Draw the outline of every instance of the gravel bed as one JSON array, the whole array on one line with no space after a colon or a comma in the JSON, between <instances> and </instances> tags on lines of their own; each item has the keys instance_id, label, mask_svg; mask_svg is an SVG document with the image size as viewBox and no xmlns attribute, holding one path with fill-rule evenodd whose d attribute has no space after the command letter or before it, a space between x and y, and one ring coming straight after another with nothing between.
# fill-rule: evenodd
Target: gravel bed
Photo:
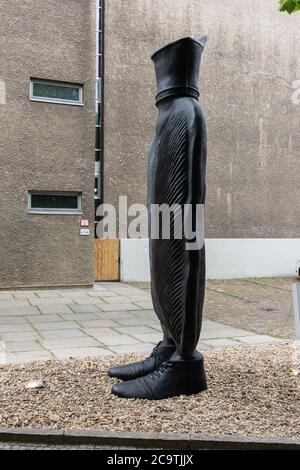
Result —
<instances>
[{"instance_id":1,"label":"gravel bed","mask_svg":"<svg viewBox=\"0 0 300 470\"><path fill-rule=\"evenodd\" d=\"M19 427L81 429L79 428L115 431L182 433L212 435L258 436L300 438L300 380L295 363L295 345L244 346L224 349L218 348L205 352L205 358L209 390L201 394L188 397L182 396L160 401L128 400L118 398L109 393L114 380L108 377L106 372L109 365L136 360L139 356L135 355L62 361L51 361L19 365L0 366L0 427ZM42 379L44 383L43 388L31 389L25 388L29 381Z\"/></svg>"}]
</instances>

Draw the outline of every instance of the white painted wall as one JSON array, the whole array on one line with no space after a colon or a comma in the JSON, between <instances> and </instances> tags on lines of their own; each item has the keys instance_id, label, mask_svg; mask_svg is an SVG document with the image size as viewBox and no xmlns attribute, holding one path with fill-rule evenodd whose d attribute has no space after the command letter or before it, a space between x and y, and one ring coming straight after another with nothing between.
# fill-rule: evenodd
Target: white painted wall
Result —
<instances>
[{"instance_id":1,"label":"white painted wall","mask_svg":"<svg viewBox=\"0 0 300 470\"><path fill-rule=\"evenodd\" d=\"M142 282L146 282L150 280L149 255L149 243L148 239L121 239L120 244L120 273L121 281L128 282L138 281Z\"/></svg>"},{"instance_id":2,"label":"white painted wall","mask_svg":"<svg viewBox=\"0 0 300 470\"><path fill-rule=\"evenodd\" d=\"M267 239L206 239L207 261L207 278L212 279L254 277L293 276L295 272L297 261L300 260L300 239ZM148 253L148 239L121 239L121 280L125 282L130 282L135 281L146 282L150 280Z\"/></svg>"},{"instance_id":3,"label":"white painted wall","mask_svg":"<svg viewBox=\"0 0 300 470\"><path fill-rule=\"evenodd\" d=\"M294 312L295 324L296 340L300 341L300 285L299 283L295 283L294 285L293 283L293 300ZM300 355L299 358L300 360Z\"/></svg>"}]
</instances>

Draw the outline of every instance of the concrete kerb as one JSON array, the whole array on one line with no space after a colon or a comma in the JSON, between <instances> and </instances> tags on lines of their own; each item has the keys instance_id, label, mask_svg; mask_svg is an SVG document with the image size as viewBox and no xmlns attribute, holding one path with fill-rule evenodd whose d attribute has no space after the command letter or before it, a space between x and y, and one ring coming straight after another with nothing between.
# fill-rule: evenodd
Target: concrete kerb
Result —
<instances>
[{"instance_id":1,"label":"concrete kerb","mask_svg":"<svg viewBox=\"0 0 300 470\"><path fill-rule=\"evenodd\" d=\"M127 448L146 449L191 450L225 449L240 450L300 450L300 440L296 440L285 438L260 438L235 436L237 437L227 436L178 435L159 433L138 433L116 432L83 430L71 431L66 431L58 429L48 429L0 428L0 443L44 445L78 446L85 445L97 446L107 448Z\"/></svg>"}]
</instances>

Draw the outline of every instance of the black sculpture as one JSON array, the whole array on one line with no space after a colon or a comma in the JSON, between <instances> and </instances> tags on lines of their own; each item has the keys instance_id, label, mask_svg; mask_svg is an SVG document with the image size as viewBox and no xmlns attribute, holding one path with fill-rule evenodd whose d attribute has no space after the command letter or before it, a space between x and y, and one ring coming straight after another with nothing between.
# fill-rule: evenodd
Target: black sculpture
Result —
<instances>
[{"instance_id":1,"label":"black sculpture","mask_svg":"<svg viewBox=\"0 0 300 470\"><path fill-rule=\"evenodd\" d=\"M158 50L152 57L155 67L158 89L156 101L159 111L155 137L150 150L148 173L148 201L151 233L158 231L158 239L150 239L150 259L152 299L155 311L161 322L164 338L154 349L151 355L143 361L111 368L108 375L126 380L113 386L112 392L120 397L158 399L184 394L194 394L207 389L202 355L196 350L201 328L205 281L205 249L204 244L195 250L186 250L186 237L179 239L175 234L175 223L187 216L183 210L187 204L195 220L196 206L205 202L206 133L205 123L201 108L198 102L199 93L198 88L199 70L202 53L207 37L196 40L185 37ZM152 204L159 205L166 204L177 208L171 215L171 227L169 240L163 237L164 226L153 217Z\"/></svg>"}]
</instances>

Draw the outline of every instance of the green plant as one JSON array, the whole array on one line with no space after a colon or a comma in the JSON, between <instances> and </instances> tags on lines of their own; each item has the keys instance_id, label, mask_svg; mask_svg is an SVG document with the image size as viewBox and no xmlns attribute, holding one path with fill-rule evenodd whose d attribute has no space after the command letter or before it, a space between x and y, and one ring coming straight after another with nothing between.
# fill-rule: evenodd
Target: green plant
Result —
<instances>
[{"instance_id":1,"label":"green plant","mask_svg":"<svg viewBox=\"0 0 300 470\"><path fill-rule=\"evenodd\" d=\"M280 11L285 11L291 14L300 10L300 0L278 0L280 5Z\"/></svg>"}]
</instances>

